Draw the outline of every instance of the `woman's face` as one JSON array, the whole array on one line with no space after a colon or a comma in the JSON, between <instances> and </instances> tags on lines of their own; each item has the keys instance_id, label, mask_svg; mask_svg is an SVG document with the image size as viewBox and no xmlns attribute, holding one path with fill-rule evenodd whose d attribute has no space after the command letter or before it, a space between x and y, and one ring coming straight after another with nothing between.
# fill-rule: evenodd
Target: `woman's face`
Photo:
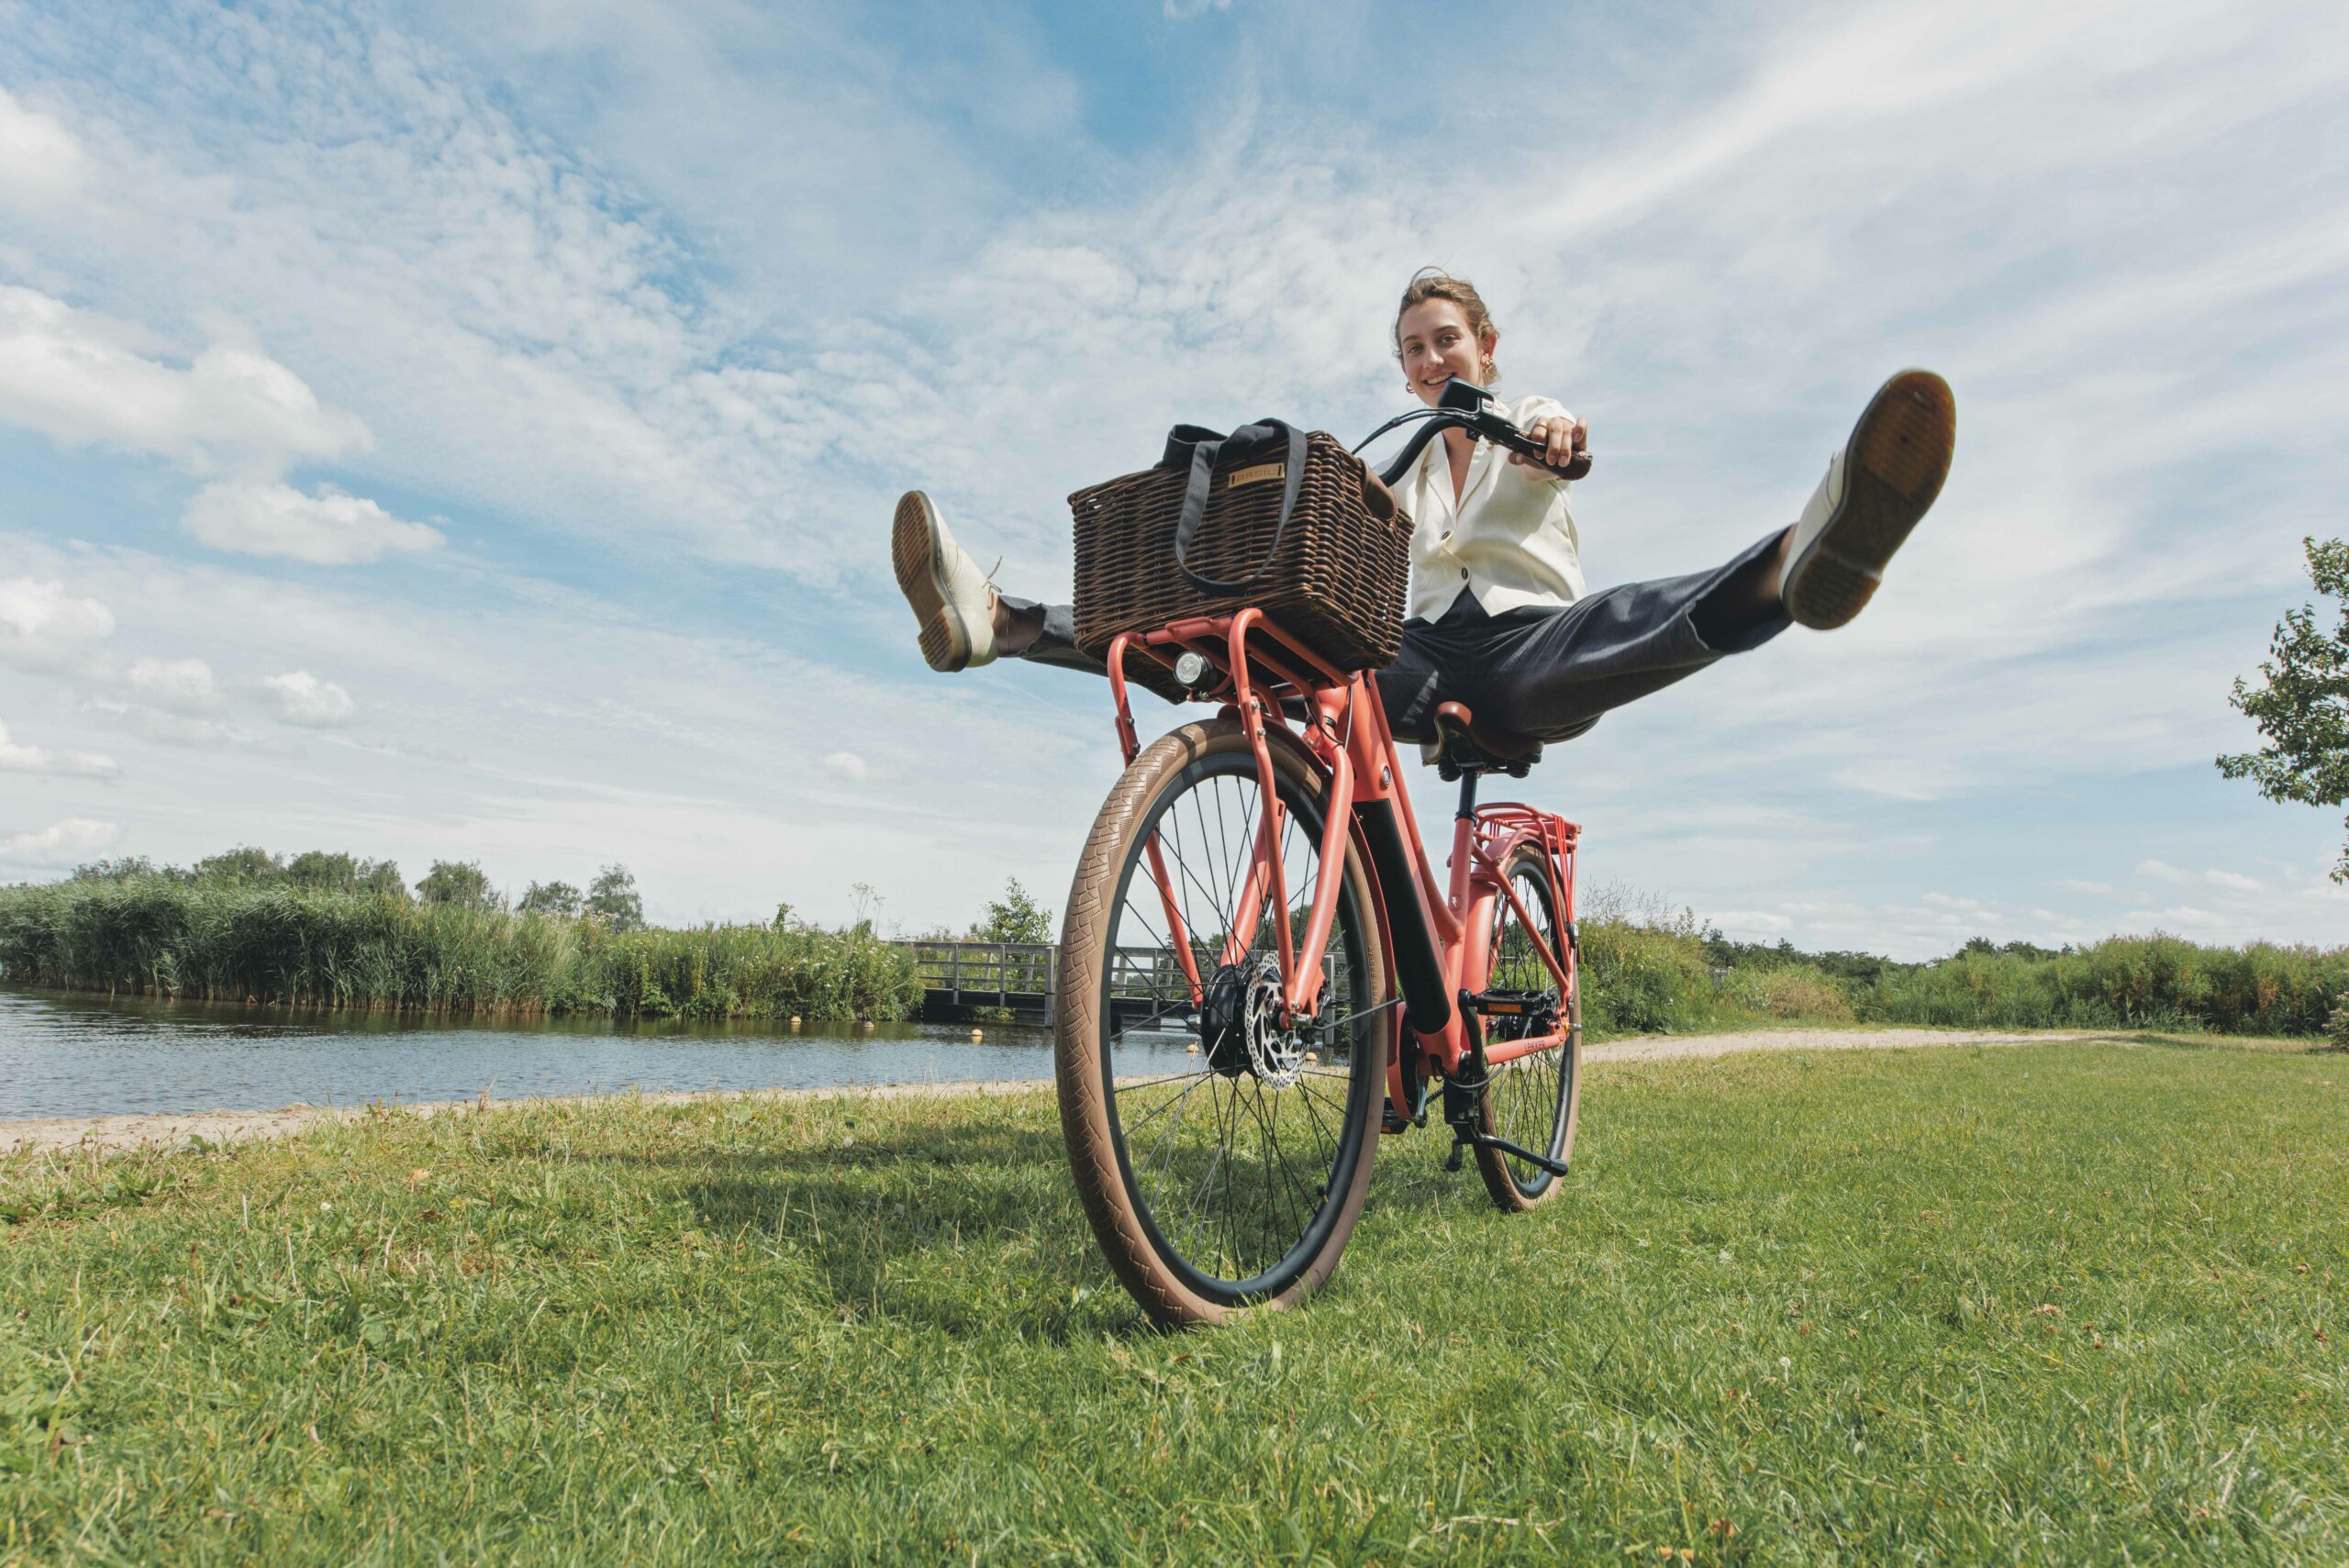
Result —
<instances>
[{"instance_id":1,"label":"woman's face","mask_svg":"<svg viewBox=\"0 0 2349 1568\"><path fill-rule=\"evenodd\" d=\"M1412 390L1426 405L1436 405L1446 382L1453 376L1481 385L1483 366L1497 343L1497 333L1480 343L1471 330L1465 313L1458 303L1446 299L1428 299L1408 308L1398 320L1397 339L1403 371Z\"/></svg>"}]
</instances>

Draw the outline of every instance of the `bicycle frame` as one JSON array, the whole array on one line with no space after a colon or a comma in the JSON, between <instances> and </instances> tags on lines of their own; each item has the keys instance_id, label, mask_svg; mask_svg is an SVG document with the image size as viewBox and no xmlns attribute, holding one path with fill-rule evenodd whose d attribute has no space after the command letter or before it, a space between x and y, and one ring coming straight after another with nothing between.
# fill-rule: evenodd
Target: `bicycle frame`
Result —
<instances>
[{"instance_id":1,"label":"bicycle frame","mask_svg":"<svg viewBox=\"0 0 2349 1568\"><path fill-rule=\"evenodd\" d=\"M1370 673L1341 673L1252 606L1231 614L1182 619L1154 632L1120 634L1107 652L1119 740L1129 765L1141 750L1129 702L1125 665L1130 651L1173 670L1184 652L1197 653L1216 673L1192 689L1239 719L1254 752L1261 804L1246 884L1219 962L1237 962L1252 949L1264 912L1291 907L1278 850L1286 811L1276 795L1272 747L1299 745L1325 768L1330 782L1317 878L1301 937L1285 914L1275 920L1283 1000L1291 1019L1311 1019L1319 1010L1325 957L1350 840L1372 876L1391 997L1401 1005L1389 1062L1389 1100L1405 1125L1423 1118L1407 1088L1406 1029L1416 1039L1415 1064L1453 1078L1479 1048L1488 1068L1564 1045L1566 1024L1528 1038L1483 1043L1473 1000L1485 980L1497 906L1504 902L1529 931L1540 929L1503 872L1510 857L1527 842L1537 844L1553 868L1564 949L1540 953L1562 996L1572 996L1578 957L1574 924L1575 825L1523 805L1496 804L1455 816L1448 887L1440 888L1410 806L1402 763ZM1205 1004L1206 982L1153 835L1146 855L1195 1008Z\"/></svg>"}]
</instances>

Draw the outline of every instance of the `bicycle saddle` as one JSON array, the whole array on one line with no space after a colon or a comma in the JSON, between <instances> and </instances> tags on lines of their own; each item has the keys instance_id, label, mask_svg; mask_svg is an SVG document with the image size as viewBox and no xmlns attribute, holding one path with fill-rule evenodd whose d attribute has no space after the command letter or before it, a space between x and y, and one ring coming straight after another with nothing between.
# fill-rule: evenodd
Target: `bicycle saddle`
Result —
<instances>
[{"instance_id":1,"label":"bicycle saddle","mask_svg":"<svg viewBox=\"0 0 2349 1568\"><path fill-rule=\"evenodd\" d=\"M1436 740L1421 744L1422 760L1437 766L1440 777L1450 783L1464 773L1503 773L1520 779L1542 756L1542 741L1507 729L1477 725L1471 710L1459 702L1445 702L1437 708L1434 719Z\"/></svg>"}]
</instances>

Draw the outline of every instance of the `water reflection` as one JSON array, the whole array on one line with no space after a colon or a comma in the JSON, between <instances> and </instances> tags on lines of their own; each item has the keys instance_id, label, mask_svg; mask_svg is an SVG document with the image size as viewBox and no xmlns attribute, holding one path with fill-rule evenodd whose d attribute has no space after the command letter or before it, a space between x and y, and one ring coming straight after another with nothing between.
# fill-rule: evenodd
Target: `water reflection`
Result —
<instances>
[{"instance_id":1,"label":"water reflection","mask_svg":"<svg viewBox=\"0 0 2349 1568\"><path fill-rule=\"evenodd\" d=\"M607 1092L764 1088L1050 1078L1050 1035L1035 1028L988 1024L983 1043L970 1040L970 1025L809 1025L794 1034L784 1022L571 1019L500 1023L84 997L0 988L0 1118L259 1109L288 1105L463 1099ZM1183 1040L1170 1037L1167 1056L1180 1066Z\"/></svg>"}]
</instances>

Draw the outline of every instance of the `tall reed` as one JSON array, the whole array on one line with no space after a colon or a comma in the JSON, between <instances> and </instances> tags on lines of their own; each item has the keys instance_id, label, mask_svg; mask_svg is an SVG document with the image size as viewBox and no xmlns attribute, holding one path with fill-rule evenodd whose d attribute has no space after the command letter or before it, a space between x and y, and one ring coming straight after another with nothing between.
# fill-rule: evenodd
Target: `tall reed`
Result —
<instances>
[{"instance_id":1,"label":"tall reed","mask_svg":"<svg viewBox=\"0 0 2349 1568\"><path fill-rule=\"evenodd\" d=\"M0 887L0 975L23 984L164 997L505 1016L574 1013L710 1018L899 1018L916 1010L920 995L910 953L858 928L844 931L725 925L617 931L593 921L411 901L398 895L140 877Z\"/></svg>"}]
</instances>

